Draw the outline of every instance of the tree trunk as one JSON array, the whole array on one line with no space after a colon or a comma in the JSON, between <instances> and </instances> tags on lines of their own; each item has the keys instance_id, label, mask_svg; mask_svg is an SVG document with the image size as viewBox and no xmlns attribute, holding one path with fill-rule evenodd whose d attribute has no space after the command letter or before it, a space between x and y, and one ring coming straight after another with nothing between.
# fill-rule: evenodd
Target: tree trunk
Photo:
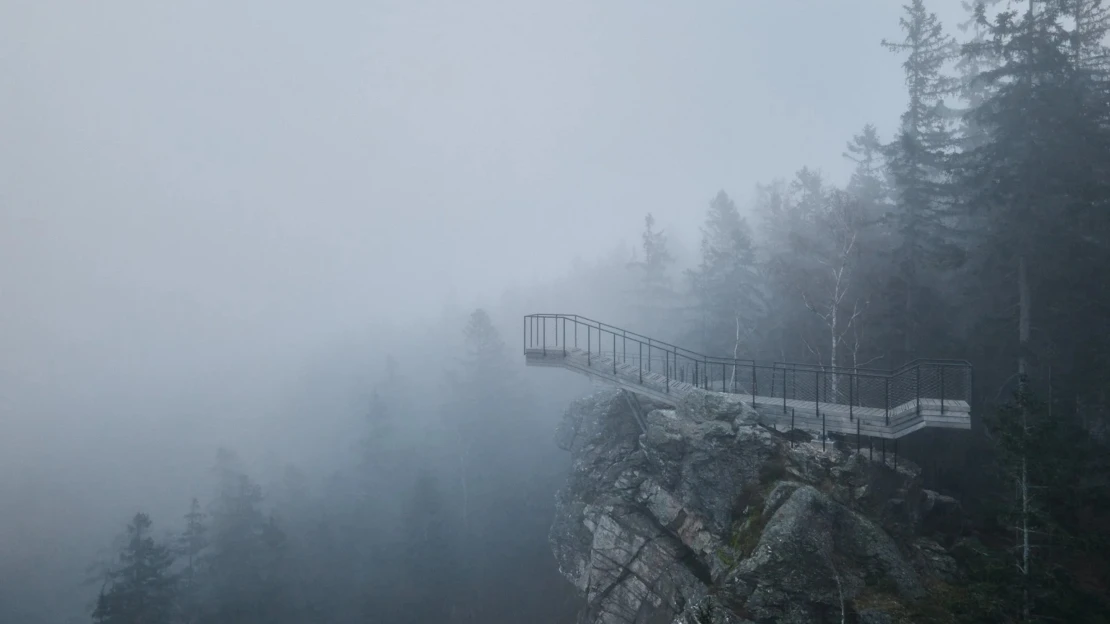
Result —
<instances>
[{"instance_id":1,"label":"tree trunk","mask_svg":"<svg viewBox=\"0 0 1110 624\"><path fill-rule=\"evenodd\" d=\"M1027 355L1031 324L1030 317L1030 295L1025 256L1020 256L1019 261L1018 272L1019 304L1019 351L1018 368L1019 378L1023 384L1028 371Z\"/></svg>"},{"instance_id":2,"label":"tree trunk","mask_svg":"<svg viewBox=\"0 0 1110 624\"><path fill-rule=\"evenodd\" d=\"M830 312L830 330L831 334L830 341L830 362L832 389L832 402L839 402L838 393L838 376L836 371L837 361L837 355L839 339L838 328L838 314L839 302L841 297L840 288L840 275L837 275L832 308Z\"/></svg>"},{"instance_id":3,"label":"tree trunk","mask_svg":"<svg viewBox=\"0 0 1110 624\"><path fill-rule=\"evenodd\" d=\"M1028 405L1024 394L1027 389L1027 352L1030 333L1030 294L1025 257L1020 255L1018 268L1019 292L1019 390L1022 394L1021 416L1022 420L1022 444L1021 473L1020 477L1022 561L1021 570L1023 578L1023 603L1022 607L1023 621L1030 621L1030 600L1029 591L1030 569L1030 549L1028 461L1029 425Z\"/></svg>"}]
</instances>

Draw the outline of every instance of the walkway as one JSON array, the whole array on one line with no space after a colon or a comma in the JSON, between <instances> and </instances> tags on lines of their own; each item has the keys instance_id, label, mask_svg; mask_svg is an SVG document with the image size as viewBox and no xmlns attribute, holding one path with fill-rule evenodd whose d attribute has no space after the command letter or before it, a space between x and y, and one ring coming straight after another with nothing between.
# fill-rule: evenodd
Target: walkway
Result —
<instances>
[{"instance_id":1,"label":"walkway","mask_svg":"<svg viewBox=\"0 0 1110 624\"><path fill-rule=\"evenodd\" d=\"M893 440L926 427L970 429L970 401L973 377L969 362L950 360L917 360L894 370L832 368L813 365L782 363L761 364L752 361L706 356L574 314L535 314L524 317L524 352L527 366L562 367L674 407L691 393L716 392L744 395L769 423L780 427L860 435Z\"/></svg>"}]
</instances>

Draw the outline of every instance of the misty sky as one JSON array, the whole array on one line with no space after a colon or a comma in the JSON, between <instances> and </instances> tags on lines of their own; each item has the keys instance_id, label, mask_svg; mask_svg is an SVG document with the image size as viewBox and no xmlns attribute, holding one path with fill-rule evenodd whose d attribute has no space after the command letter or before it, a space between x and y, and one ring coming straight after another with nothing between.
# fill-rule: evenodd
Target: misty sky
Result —
<instances>
[{"instance_id":1,"label":"misty sky","mask_svg":"<svg viewBox=\"0 0 1110 624\"><path fill-rule=\"evenodd\" d=\"M561 273L575 256L593 258L637 237L646 211L691 245L708 201L721 187L744 202L756 184L813 165L842 181L850 166L840 155L851 136L872 121L889 137L905 99L899 58L879 48L881 37L897 37L901 3L893 0L570 1L458 1L0 0L0 425L0 467L17 480L38 461L69 462L72 472L88 468L91 440L124 441L139 432L155 457L180 431L151 423L175 419L194 427L205 411L265 415L285 400L278 375L370 325L435 316L448 298L463 306L493 301L506 285ZM958 0L929 3L951 23L961 14ZM133 455L98 458L123 471Z\"/></svg>"}]
</instances>

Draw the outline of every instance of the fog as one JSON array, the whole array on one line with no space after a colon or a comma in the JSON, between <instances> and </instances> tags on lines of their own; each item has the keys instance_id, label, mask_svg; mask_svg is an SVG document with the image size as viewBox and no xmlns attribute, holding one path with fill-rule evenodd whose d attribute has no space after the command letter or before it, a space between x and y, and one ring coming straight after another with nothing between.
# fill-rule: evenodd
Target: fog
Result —
<instances>
[{"instance_id":1,"label":"fog","mask_svg":"<svg viewBox=\"0 0 1110 624\"><path fill-rule=\"evenodd\" d=\"M846 142L868 122L891 135L907 100L900 57L880 49L879 40L896 36L903 7L891 1L509 2L74 1L4 0L0 6L0 558L36 595L0 597L42 617L68 618L84 568L139 508L153 513L158 530L176 528L191 496L207 497L217 447L233 448L264 485L293 463L320 482L341 465L388 354L397 357L420 399L436 405L449 399L443 368L454 366L470 311L488 309L512 354L518 353L520 315L543 307L601 317L618 294L575 279L593 264L634 254L646 214L653 213L682 265L693 265L706 205L723 188L750 212L756 186L810 165L842 185L855 165L841 156ZM537 432L549 433L568 399L589 388L583 381L550 371L526 371L518 357L519 374L537 389L542 412L528 415ZM959 0L929 2L949 27L964 16ZM427 438L417 417L401 426L414 441ZM64 613L52 611L51 597L66 596Z\"/></svg>"}]
</instances>

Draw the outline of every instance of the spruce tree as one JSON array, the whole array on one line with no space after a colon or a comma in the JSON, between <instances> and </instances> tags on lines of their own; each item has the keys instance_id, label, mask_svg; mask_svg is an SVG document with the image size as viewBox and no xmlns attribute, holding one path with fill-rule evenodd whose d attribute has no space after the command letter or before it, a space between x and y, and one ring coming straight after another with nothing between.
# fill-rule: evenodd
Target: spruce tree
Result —
<instances>
[{"instance_id":1,"label":"spruce tree","mask_svg":"<svg viewBox=\"0 0 1110 624\"><path fill-rule=\"evenodd\" d=\"M986 138L984 129L978 126L968 112L978 109L991 94L991 83L981 77L987 72L996 69L1002 61L999 53L990 36L990 30L986 20L986 11L999 3L1002 0L976 0L972 2L966 0L961 3L969 17L957 26L963 32L969 34L969 38L963 43L955 65L958 75L959 95L965 108L960 109L958 144L962 150L973 149L981 145Z\"/></svg>"},{"instance_id":2,"label":"spruce tree","mask_svg":"<svg viewBox=\"0 0 1110 624\"><path fill-rule=\"evenodd\" d=\"M897 247L891 229L891 221L893 217L892 188L886 154L886 149L874 125L868 123L859 134L854 136L844 156L857 164L844 191L854 204L853 208L857 240L856 251L858 255L853 267L853 298L866 303L867 315L865 322L854 325L846 337L850 351L850 365L863 366L884 360L889 364L892 359L890 350L898 341L902 306L884 293L884 289L897 275L890 270Z\"/></svg>"},{"instance_id":3,"label":"spruce tree","mask_svg":"<svg viewBox=\"0 0 1110 624\"><path fill-rule=\"evenodd\" d=\"M266 514L262 507L263 499L262 489L243 470L234 454L221 448L217 460L217 472L220 486L210 514L209 543L210 552L206 558L206 576L209 583L209 621L215 624L258 624L297 621L298 615L291 586L284 569L285 534L274 518Z\"/></svg>"},{"instance_id":4,"label":"spruce tree","mask_svg":"<svg viewBox=\"0 0 1110 624\"><path fill-rule=\"evenodd\" d=\"M174 615L175 589L175 579L170 571L173 561L173 556L168 546L156 543L150 533L152 523L148 515L140 512L135 515L127 528L127 543L119 555L118 566L108 573L106 586L98 597L93 614L93 620L99 624L132 624L139 622L154 624L170 624Z\"/></svg>"},{"instance_id":5,"label":"spruce tree","mask_svg":"<svg viewBox=\"0 0 1110 624\"><path fill-rule=\"evenodd\" d=\"M1002 533L1013 538L1013 546L1008 550L1010 563L994 588L1015 618L1024 621L1104 621L1088 618L1110 606L1106 597L1095 596L1077 583L1081 572L1105 571L1108 540L1090 522L1099 514L1092 505L1107 502L1106 494L1099 495L1106 467L1098 461L1105 455L1077 425L1074 415L1057 413L1032 390L1029 379L1022 377L1011 401L1001 406L987 421L989 435L994 444L1003 485L1000 489L999 523Z\"/></svg>"},{"instance_id":6,"label":"spruce tree","mask_svg":"<svg viewBox=\"0 0 1110 624\"><path fill-rule=\"evenodd\" d=\"M202 606L201 601L201 583L203 579L203 565L202 554L207 545L207 535L206 514L202 511L198 498L192 498L189 511L185 515L185 529L178 538L176 546L176 554L184 564L179 580L178 601L181 620L184 624L191 624L199 621Z\"/></svg>"},{"instance_id":7,"label":"spruce tree","mask_svg":"<svg viewBox=\"0 0 1110 624\"><path fill-rule=\"evenodd\" d=\"M700 264L687 273L698 308L702 350L713 355L746 358L752 349L752 339L756 322L762 315L765 300L762 281L757 266L750 227L741 215L733 201L724 191L720 191L710 203L702 233Z\"/></svg>"},{"instance_id":8,"label":"spruce tree","mask_svg":"<svg viewBox=\"0 0 1110 624\"><path fill-rule=\"evenodd\" d=\"M900 355L904 361L916 357L929 310L929 268L952 268L960 263L959 232L953 227L952 194L948 174L950 154L954 147L953 126L955 116L945 103L958 89L958 83L943 73L944 67L953 58L955 46L935 14L928 12L922 0L912 0L900 22L905 36L900 42L883 41L882 45L892 51L905 54L904 68L909 101L894 141L889 148L889 165L894 184L895 207L890 222L895 239L893 261L898 271L890 286L890 295L901 302L902 341Z\"/></svg>"},{"instance_id":9,"label":"spruce tree","mask_svg":"<svg viewBox=\"0 0 1110 624\"><path fill-rule=\"evenodd\" d=\"M1110 250L1105 241L1110 232L1106 198L1109 194L1110 142L1106 124L1108 100L1076 64L1062 3L1034 1L1022 8L1003 12L986 25L1003 64L980 77L992 87L992 95L968 115L987 132L988 141L962 154L958 162L964 204L984 215L987 224L977 233L976 273L987 280L976 284L977 297L970 306L986 321L979 331L994 336L1015 335L1005 324L1017 322L1016 340L1000 355L1017 360L1020 375L1029 373L1034 360L1043 360L1049 347L1057 354L1055 362L1081 386L1093 387L1100 370L1105 371L1098 354L1108 345L1101 337L1078 335L1073 329L1094 322L1108 301L1102 289L1090 287L1103 281L1101 267L1110 259ZM1015 298L1018 302L1016 319L1011 312ZM1043 329L1037 336L1032 333L1034 323Z\"/></svg>"},{"instance_id":10,"label":"spruce tree","mask_svg":"<svg viewBox=\"0 0 1110 624\"><path fill-rule=\"evenodd\" d=\"M663 231L656 229L654 216L649 213L644 220L645 226L641 236L642 259L635 260L630 266L634 280L632 301L634 308L632 312L633 329L639 333L650 336L666 337L672 333L675 320L672 312L676 309L675 294L671 280L670 271L675 261L669 250L667 237Z\"/></svg>"},{"instance_id":11,"label":"spruce tree","mask_svg":"<svg viewBox=\"0 0 1110 624\"><path fill-rule=\"evenodd\" d=\"M438 480L428 470L422 470L417 477L414 488L405 504L404 569L404 591L399 597L402 603L396 622L416 624L450 621L452 613L462 608L464 596L457 592L463 585L464 579L460 578L455 549L455 533Z\"/></svg>"}]
</instances>

